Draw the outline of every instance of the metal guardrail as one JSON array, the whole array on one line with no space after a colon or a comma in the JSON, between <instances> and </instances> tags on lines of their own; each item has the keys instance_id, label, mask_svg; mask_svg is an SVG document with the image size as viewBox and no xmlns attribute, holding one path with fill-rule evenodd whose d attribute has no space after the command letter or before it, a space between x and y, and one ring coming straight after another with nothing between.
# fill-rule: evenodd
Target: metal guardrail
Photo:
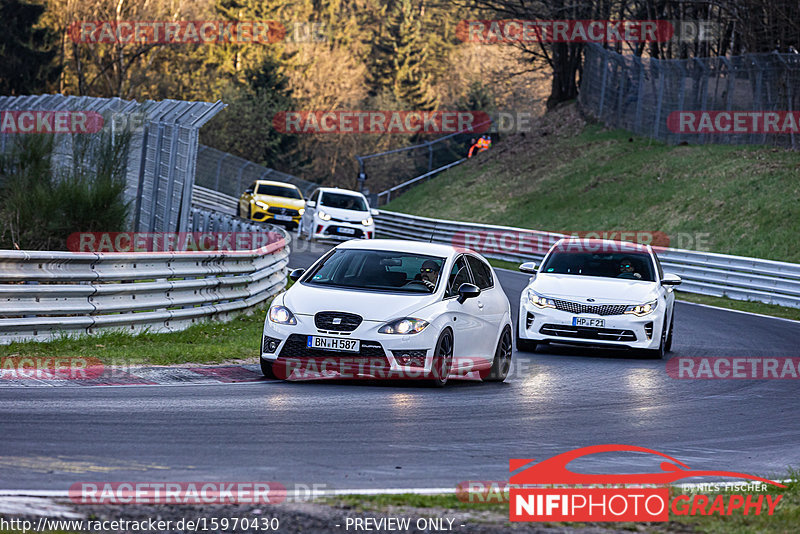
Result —
<instances>
[{"instance_id":1,"label":"metal guardrail","mask_svg":"<svg viewBox=\"0 0 800 534\"><path fill-rule=\"evenodd\" d=\"M738 300L749 300L791 307L800 308L800 264L728 255L658 247L654 247L665 270L681 276L684 281L679 290L692 293L714 296L722 296ZM472 247L487 257L509 261L521 262L542 259L550 246L565 235L510 227L441 220L402 214L383 210L375 219L378 236L469 246L473 243L481 243L481 247Z\"/></svg>"},{"instance_id":2,"label":"metal guardrail","mask_svg":"<svg viewBox=\"0 0 800 534\"><path fill-rule=\"evenodd\" d=\"M212 210L229 215L238 216L237 207L239 199L221 192L195 185L193 189L192 200L192 204L195 206Z\"/></svg>"},{"instance_id":3,"label":"metal guardrail","mask_svg":"<svg viewBox=\"0 0 800 534\"><path fill-rule=\"evenodd\" d=\"M468 159L466 158L462 158L458 160L438 168L406 181L391 188L377 194L377 205L381 206L381 199L385 197L383 204L388 204L391 199L391 194L410 186L420 181L440 173L462 163Z\"/></svg>"},{"instance_id":4,"label":"metal guardrail","mask_svg":"<svg viewBox=\"0 0 800 534\"><path fill-rule=\"evenodd\" d=\"M238 251L113 253L13 251L0 250L0 345L16 341L45 341L61 335L93 334L105 330L168 332L181 330L204 319L226 320L263 302L285 287L290 238L284 230L270 225L251 222L201 208L193 207L189 218L190 232L273 232L269 244L254 250Z\"/></svg>"},{"instance_id":5,"label":"metal guardrail","mask_svg":"<svg viewBox=\"0 0 800 534\"><path fill-rule=\"evenodd\" d=\"M429 141L377 153L355 156L359 167L359 189L363 191L368 174L370 183L381 187L392 186L372 196L376 207L380 206L383 198L387 204L391 195L418 182L466 161L465 155L474 141L475 136L490 132L493 120L489 119L471 126L469 130L455 132Z\"/></svg>"}]
</instances>

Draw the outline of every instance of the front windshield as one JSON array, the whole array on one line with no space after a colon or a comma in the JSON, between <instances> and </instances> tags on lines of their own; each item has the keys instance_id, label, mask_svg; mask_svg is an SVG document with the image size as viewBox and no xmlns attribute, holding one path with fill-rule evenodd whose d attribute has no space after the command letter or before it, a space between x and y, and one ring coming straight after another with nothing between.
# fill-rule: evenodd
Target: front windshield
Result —
<instances>
[{"instance_id":1,"label":"front windshield","mask_svg":"<svg viewBox=\"0 0 800 534\"><path fill-rule=\"evenodd\" d=\"M549 257L540 269L540 273L557 274L571 274L576 275L649 281L655 281L652 263L648 254L633 252L598 253L569 251L560 251L556 250Z\"/></svg>"},{"instance_id":2,"label":"front windshield","mask_svg":"<svg viewBox=\"0 0 800 534\"><path fill-rule=\"evenodd\" d=\"M323 192L320 202L320 205L333 208L357 211L368 211L368 208L364 200L361 196L328 192Z\"/></svg>"},{"instance_id":3,"label":"front windshield","mask_svg":"<svg viewBox=\"0 0 800 534\"><path fill-rule=\"evenodd\" d=\"M281 186L270 184L259 184L257 188L256 194L302 200L302 196L298 190L291 187Z\"/></svg>"},{"instance_id":4,"label":"front windshield","mask_svg":"<svg viewBox=\"0 0 800 534\"><path fill-rule=\"evenodd\" d=\"M425 255L388 251L337 249L318 266L304 282L311 285L339 287L379 291L418 293L433 293L438 285L444 259Z\"/></svg>"}]
</instances>

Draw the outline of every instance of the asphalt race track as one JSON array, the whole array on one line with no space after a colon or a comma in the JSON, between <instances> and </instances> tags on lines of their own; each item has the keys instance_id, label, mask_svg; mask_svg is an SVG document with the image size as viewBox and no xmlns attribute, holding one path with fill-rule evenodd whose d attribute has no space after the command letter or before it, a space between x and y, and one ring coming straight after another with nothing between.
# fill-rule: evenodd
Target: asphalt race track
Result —
<instances>
[{"instance_id":1,"label":"asphalt race track","mask_svg":"<svg viewBox=\"0 0 800 534\"><path fill-rule=\"evenodd\" d=\"M664 361L643 360L626 353L546 346L537 353L515 353L511 378L501 385L457 380L443 389L420 388L415 384L253 382L244 384L112 387L0 388L0 488L65 490L78 481L278 481L287 486L323 484L329 489L400 488L449 488L465 480L507 480L509 458L543 459L573 448L604 443L622 443L647 447L672 455L695 469L725 470L780 477L789 466L800 467L800 417L797 410L799 380L676 380L667 375ZM761 317L681 303L676 308L675 342L670 356L799 356L800 323ZM657 471L658 463L644 455L606 456L570 465L577 470L624 473ZM497 272L514 308L527 276L507 271ZM306 267L319 253L294 254L292 267Z\"/></svg>"}]
</instances>

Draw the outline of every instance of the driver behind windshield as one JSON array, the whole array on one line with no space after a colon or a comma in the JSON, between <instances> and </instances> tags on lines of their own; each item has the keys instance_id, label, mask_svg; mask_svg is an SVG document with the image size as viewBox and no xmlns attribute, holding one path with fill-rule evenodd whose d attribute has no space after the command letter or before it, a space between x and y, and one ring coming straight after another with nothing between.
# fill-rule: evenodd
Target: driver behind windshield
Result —
<instances>
[{"instance_id":1,"label":"driver behind windshield","mask_svg":"<svg viewBox=\"0 0 800 534\"><path fill-rule=\"evenodd\" d=\"M439 267L438 263L432 260L425 260L420 268L419 280L420 280L428 287L431 292L434 290L439 273Z\"/></svg>"},{"instance_id":2,"label":"driver behind windshield","mask_svg":"<svg viewBox=\"0 0 800 534\"><path fill-rule=\"evenodd\" d=\"M616 277L623 278L630 278L641 279L642 275L636 272L632 262L630 259L627 258L622 260L619 266L619 273Z\"/></svg>"}]
</instances>

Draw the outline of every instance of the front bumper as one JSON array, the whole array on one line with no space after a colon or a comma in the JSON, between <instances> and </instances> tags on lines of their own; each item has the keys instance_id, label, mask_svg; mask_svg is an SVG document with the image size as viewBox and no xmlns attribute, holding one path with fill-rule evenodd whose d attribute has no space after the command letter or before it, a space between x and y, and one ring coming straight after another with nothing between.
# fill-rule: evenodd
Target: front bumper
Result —
<instances>
[{"instance_id":1,"label":"front bumper","mask_svg":"<svg viewBox=\"0 0 800 534\"><path fill-rule=\"evenodd\" d=\"M551 308L540 308L531 304L523 294L520 304L518 331L521 339L539 342L549 342L614 347L622 347L640 349L655 349L659 346L663 325L663 311L660 307L649 314L641 317L629 314L621 315L576 314ZM573 326L573 317L604 320L603 326Z\"/></svg>"},{"instance_id":2,"label":"front bumper","mask_svg":"<svg viewBox=\"0 0 800 534\"><path fill-rule=\"evenodd\" d=\"M380 334L376 331L384 323L364 321L352 332L321 331L316 327L313 316L296 314L297 325L280 325L265 319L261 348L261 359L273 363L273 371L279 378L290 379L427 379L431 370L433 350L438 339L438 332L429 327L417 334L405 335ZM306 339L310 335L360 340L360 352L333 351L306 347ZM415 365L402 365L398 359L405 356L413 356L418 359L424 358L424 365L420 367ZM270 341L274 347L277 340L277 348L270 350Z\"/></svg>"},{"instance_id":3,"label":"front bumper","mask_svg":"<svg viewBox=\"0 0 800 534\"><path fill-rule=\"evenodd\" d=\"M347 222L339 220L323 221L316 218L314 222L313 237L319 239L332 239L339 240L362 239L373 239L375 236L375 225L364 225L359 222Z\"/></svg>"},{"instance_id":4,"label":"front bumper","mask_svg":"<svg viewBox=\"0 0 800 534\"><path fill-rule=\"evenodd\" d=\"M262 222L269 222L274 224L283 225L292 228L296 227L299 223L301 216L298 210L286 209L290 213L273 213L254 205L251 212L251 220ZM297 215L291 214L296 211Z\"/></svg>"}]
</instances>

